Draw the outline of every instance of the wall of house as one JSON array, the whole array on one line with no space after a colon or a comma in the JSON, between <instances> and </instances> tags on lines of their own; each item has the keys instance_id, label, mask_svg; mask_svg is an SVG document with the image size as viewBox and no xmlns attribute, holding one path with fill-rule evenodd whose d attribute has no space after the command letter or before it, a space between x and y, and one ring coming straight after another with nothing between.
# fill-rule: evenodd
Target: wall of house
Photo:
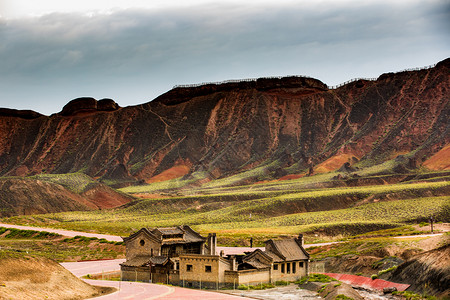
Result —
<instances>
[{"instance_id":1,"label":"wall of house","mask_svg":"<svg viewBox=\"0 0 450 300\"><path fill-rule=\"evenodd\" d=\"M133 239L127 241L126 246L126 259L128 260L136 256L141 255L147 255L149 256L153 253L153 256L157 256L160 255L160 244L148 238L148 236L141 232L140 234ZM143 241L143 243L140 242ZM153 248L153 252L152 251Z\"/></svg>"},{"instance_id":2,"label":"wall of house","mask_svg":"<svg viewBox=\"0 0 450 300\"><path fill-rule=\"evenodd\" d=\"M196 287L201 287L215 288L219 286L222 286L225 280L225 270L230 270L231 266L229 262L220 256L212 255L182 255L180 258L180 280L185 286Z\"/></svg>"},{"instance_id":3,"label":"wall of house","mask_svg":"<svg viewBox=\"0 0 450 300\"><path fill-rule=\"evenodd\" d=\"M123 266L121 266L121 277L123 281L132 281L149 282L151 281L151 277L150 268Z\"/></svg>"},{"instance_id":4,"label":"wall of house","mask_svg":"<svg viewBox=\"0 0 450 300\"><path fill-rule=\"evenodd\" d=\"M269 283L270 281L270 271L267 267L267 269L251 270L243 270L237 271L238 275L238 283L239 285L243 284L248 285L257 285L261 283Z\"/></svg>"},{"instance_id":5,"label":"wall of house","mask_svg":"<svg viewBox=\"0 0 450 300\"><path fill-rule=\"evenodd\" d=\"M290 262L274 263L272 267L272 282L279 281L295 281L307 275L307 261L294 261ZM275 269L275 265L278 265L277 269Z\"/></svg>"}]
</instances>

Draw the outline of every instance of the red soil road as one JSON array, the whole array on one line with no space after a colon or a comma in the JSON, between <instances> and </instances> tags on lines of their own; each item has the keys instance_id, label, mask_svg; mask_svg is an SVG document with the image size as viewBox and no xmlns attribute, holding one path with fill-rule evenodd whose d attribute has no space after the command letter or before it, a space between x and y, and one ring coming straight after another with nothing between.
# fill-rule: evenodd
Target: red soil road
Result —
<instances>
[{"instance_id":1,"label":"red soil road","mask_svg":"<svg viewBox=\"0 0 450 300\"><path fill-rule=\"evenodd\" d=\"M207 300L211 299L228 300L246 299L241 297L226 294L176 287L154 284L138 282L132 282L97 280L83 280L92 285L114 287L119 290L115 293L95 298L96 299L193 299L200 299ZM120 270L120 263L124 262L124 259L117 259L113 260L90 261L78 262L73 262L61 263L62 266L78 277L89 274L98 274L111 272Z\"/></svg>"},{"instance_id":2,"label":"red soil road","mask_svg":"<svg viewBox=\"0 0 450 300\"><path fill-rule=\"evenodd\" d=\"M367 289L383 290L384 288L391 287L396 287L398 291L404 291L411 285L407 284L403 284L391 282L379 279L372 280L371 278L360 276L347 274L329 273L322 273L343 282L349 284L353 286L361 287Z\"/></svg>"}]
</instances>

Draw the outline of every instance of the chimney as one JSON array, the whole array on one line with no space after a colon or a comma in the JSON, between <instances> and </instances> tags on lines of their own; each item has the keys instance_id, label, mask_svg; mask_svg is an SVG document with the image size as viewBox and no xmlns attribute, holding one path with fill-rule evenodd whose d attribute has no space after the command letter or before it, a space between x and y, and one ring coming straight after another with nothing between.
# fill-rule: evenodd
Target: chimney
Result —
<instances>
[{"instance_id":1,"label":"chimney","mask_svg":"<svg viewBox=\"0 0 450 300\"><path fill-rule=\"evenodd\" d=\"M210 251L209 255L216 255L217 240L216 233L210 233L208 236L208 244Z\"/></svg>"},{"instance_id":2,"label":"chimney","mask_svg":"<svg viewBox=\"0 0 450 300\"><path fill-rule=\"evenodd\" d=\"M233 254L233 256L231 256L231 265L232 271L236 271L236 258Z\"/></svg>"},{"instance_id":3,"label":"chimney","mask_svg":"<svg viewBox=\"0 0 450 300\"><path fill-rule=\"evenodd\" d=\"M304 245L303 234L299 234L298 236L298 240L303 248Z\"/></svg>"}]
</instances>

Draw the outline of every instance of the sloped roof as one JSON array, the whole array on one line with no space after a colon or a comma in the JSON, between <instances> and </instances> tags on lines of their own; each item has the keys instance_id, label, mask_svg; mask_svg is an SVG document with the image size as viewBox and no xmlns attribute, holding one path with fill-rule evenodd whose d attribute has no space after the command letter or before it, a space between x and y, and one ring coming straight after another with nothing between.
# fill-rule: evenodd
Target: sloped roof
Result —
<instances>
[{"instance_id":1,"label":"sloped roof","mask_svg":"<svg viewBox=\"0 0 450 300\"><path fill-rule=\"evenodd\" d=\"M261 269L265 268L270 267L270 266L272 262L274 260L263 251L259 249L257 249L251 253L244 256L243 260L243 264L247 264L257 269Z\"/></svg>"},{"instance_id":2,"label":"sloped roof","mask_svg":"<svg viewBox=\"0 0 450 300\"><path fill-rule=\"evenodd\" d=\"M197 242L202 242L206 241L206 238L202 236L187 225L174 227L152 228L143 228L127 237L123 237L123 240L126 242L133 239L139 235L139 234L143 233L153 240L162 244L183 244ZM163 237L166 235L171 236L170 238L166 239ZM174 238L172 236L178 236Z\"/></svg>"},{"instance_id":3,"label":"sloped roof","mask_svg":"<svg viewBox=\"0 0 450 300\"><path fill-rule=\"evenodd\" d=\"M187 225L183 225L182 227L185 232L185 233L184 237L186 241L191 242L201 242L206 241L207 238L202 236L191 228L191 227Z\"/></svg>"},{"instance_id":4,"label":"sloped roof","mask_svg":"<svg viewBox=\"0 0 450 300\"><path fill-rule=\"evenodd\" d=\"M274 261L278 262L279 261L283 261L304 260L309 258L309 255L298 240L294 239L287 239L283 240L270 240L266 243L271 245L273 247L266 247L266 251L267 252L273 252L267 254L274 258ZM280 257L277 260L276 256Z\"/></svg>"},{"instance_id":5,"label":"sloped roof","mask_svg":"<svg viewBox=\"0 0 450 300\"><path fill-rule=\"evenodd\" d=\"M141 234L141 233L145 235L149 238L152 239L157 242L161 240L146 228L141 228L141 229L127 237L122 237L125 243L126 242L135 238Z\"/></svg>"},{"instance_id":6,"label":"sloped roof","mask_svg":"<svg viewBox=\"0 0 450 300\"><path fill-rule=\"evenodd\" d=\"M269 251L264 251L264 253L272 258L274 262L277 262L284 261L284 259L276 254L276 253Z\"/></svg>"},{"instance_id":7,"label":"sloped roof","mask_svg":"<svg viewBox=\"0 0 450 300\"><path fill-rule=\"evenodd\" d=\"M246 263L257 269L262 269L270 267L270 265L268 264L266 264L255 259L252 260L245 261L245 263Z\"/></svg>"},{"instance_id":8,"label":"sloped roof","mask_svg":"<svg viewBox=\"0 0 450 300\"><path fill-rule=\"evenodd\" d=\"M127 266L131 266L136 267L148 265L150 261L151 257L149 256L136 256L122 263L121 265Z\"/></svg>"},{"instance_id":9,"label":"sloped roof","mask_svg":"<svg viewBox=\"0 0 450 300\"><path fill-rule=\"evenodd\" d=\"M183 229L178 226L176 227L172 227L156 228L152 229L151 232L158 235L158 236L163 235L177 235L181 234L182 235L185 233Z\"/></svg>"},{"instance_id":10,"label":"sloped roof","mask_svg":"<svg viewBox=\"0 0 450 300\"><path fill-rule=\"evenodd\" d=\"M155 265L163 265L165 264L169 261L168 257L164 256L155 256L150 258L150 262Z\"/></svg>"}]
</instances>

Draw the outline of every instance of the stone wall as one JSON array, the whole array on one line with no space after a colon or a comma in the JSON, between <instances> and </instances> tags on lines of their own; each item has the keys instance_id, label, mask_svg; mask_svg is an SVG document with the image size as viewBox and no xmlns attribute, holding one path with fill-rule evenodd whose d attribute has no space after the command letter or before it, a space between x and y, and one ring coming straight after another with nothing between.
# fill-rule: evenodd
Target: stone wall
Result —
<instances>
[{"instance_id":1,"label":"stone wall","mask_svg":"<svg viewBox=\"0 0 450 300\"><path fill-rule=\"evenodd\" d=\"M180 280L184 286L193 287L200 287L215 288L223 286L225 279L225 270L231 270L230 262L220 256L214 255L182 255L180 258Z\"/></svg>"},{"instance_id":2,"label":"stone wall","mask_svg":"<svg viewBox=\"0 0 450 300\"><path fill-rule=\"evenodd\" d=\"M131 281L150 282L151 280L151 276L150 269L151 268L122 266L121 269L121 277L123 281Z\"/></svg>"},{"instance_id":3,"label":"stone wall","mask_svg":"<svg viewBox=\"0 0 450 300\"><path fill-rule=\"evenodd\" d=\"M129 260L134 257L138 255L145 255L149 256L151 255L156 256L160 255L160 244L152 240L146 235L142 232L133 239L126 242L126 259Z\"/></svg>"}]
</instances>

